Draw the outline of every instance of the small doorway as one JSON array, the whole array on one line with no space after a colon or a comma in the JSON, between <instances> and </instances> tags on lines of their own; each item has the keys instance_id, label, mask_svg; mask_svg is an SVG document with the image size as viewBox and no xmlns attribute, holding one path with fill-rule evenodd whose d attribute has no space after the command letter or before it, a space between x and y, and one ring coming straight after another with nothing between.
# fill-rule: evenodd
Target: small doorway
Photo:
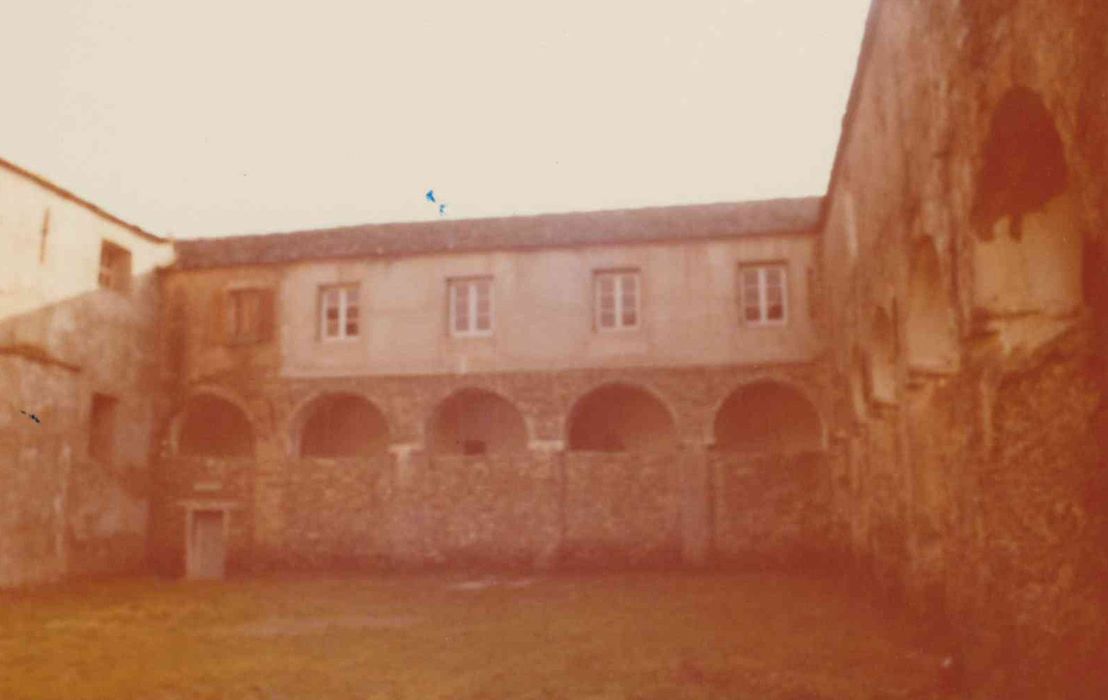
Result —
<instances>
[{"instance_id":1,"label":"small doorway","mask_svg":"<svg viewBox=\"0 0 1108 700\"><path fill-rule=\"evenodd\" d=\"M187 527L186 558L187 578L192 579L222 579L225 575L227 511L220 509L198 509L189 511Z\"/></svg>"}]
</instances>

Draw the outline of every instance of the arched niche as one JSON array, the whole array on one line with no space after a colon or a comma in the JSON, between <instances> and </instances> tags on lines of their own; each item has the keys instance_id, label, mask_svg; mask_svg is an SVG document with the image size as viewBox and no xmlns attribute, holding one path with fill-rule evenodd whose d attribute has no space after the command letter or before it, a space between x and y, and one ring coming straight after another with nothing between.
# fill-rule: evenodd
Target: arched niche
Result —
<instances>
[{"instance_id":1,"label":"arched niche","mask_svg":"<svg viewBox=\"0 0 1108 700\"><path fill-rule=\"evenodd\" d=\"M886 310L879 307L874 311L870 327L869 360L869 387L871 398L879 402L892 403L896 401L896 372L897 352L896 327Z\"/></svg>"},{"instance_id":2,"label":"arched niche","mask_svg":"<svg viewBox=\"0 0 1108 700\"><path fill-rule=\"evenodd\" d=\"M718 450L747 453L781 453L822 449L824 445L824 429L818 410L802 392L792 386L774 381L758 381L735 389L720 406L714 422L715 444Z\"/></svg>"},{"instance_id":3,"label":"arched niche","mask_svg":"<svg viewBox=\"0 0 1108 700\"><path fill-rule=\"evenodd\" d=\"M676 446L677 436L674 421L667 407L651 393L638 387L622 384L609 384L595 389L578 399L569 415L567 423L567 442L569 450L615 452L664 450Z\"/></svg>"},{"instance_id":4,"label":"arched niche","mask_svg":"<svg viewBox=\"0 0 1108 700\"><path fill-rule=\"evenodd\" d=\"M200 394L190 398L179 416L176 440L176 454L184 456L231 458L253 457L254 453L254 433L250 422L243 410L229 400L210 394Z\"/></svg>"},{"instance_id":5,"label":"arched niche","mask_svg":"<svg viewBox=\"0 0 1108 700\"><path fill-rule=\"evenodd\" d=\"M974 306L996 318L1037 312L1055 316L1072 312L1083 303L1082 278L1084 245L1079 203L1068 189L1069 174L1063 143L1054 120L1039 94L1020 85L1003 94L994 109L981 155L981 165L976 177L972 218L978 234L973 247Z\"/></svg>"},{"instance_id":6,"label":"arched niche","mask_svg":"<svg viewBox=\"0 0 1108 700\"><path fill-rule=\"evenodd\" d=\"M933 241L929 236L916 241L913 245L910 257L910 272L908 310L906 320L906 359L911 367L935 370L949 369L955 364L958 351L955 318L943 280L940 260Z\"/></svg>"},{"instance_id":7,"label":"arched niche","mask_svg":"<svg viewBox=\"0 0 1108 700\"><path fill-rule=\"evenodd\" d=\"M342 457L367 457L386 453L389 443L389 430L387 421L381 411L363 396L340 393L320 396L305 406L298 424L298 452L301 457L337 458Z\"/></svg>"},{"instance_id":8,"label":"arched niche","mask_svg":"<svg viewBox=\"0 0 1108 700\"><path fill-rule=\"evenodd\" d=\"M528 448L528 433L523 416L513 404L503 397L484 389L468 388L454 393L442 401L433 412L428 424L427 437L427 447L432 454L474 455L523 452Z\"/></svg>"}]
</instances>

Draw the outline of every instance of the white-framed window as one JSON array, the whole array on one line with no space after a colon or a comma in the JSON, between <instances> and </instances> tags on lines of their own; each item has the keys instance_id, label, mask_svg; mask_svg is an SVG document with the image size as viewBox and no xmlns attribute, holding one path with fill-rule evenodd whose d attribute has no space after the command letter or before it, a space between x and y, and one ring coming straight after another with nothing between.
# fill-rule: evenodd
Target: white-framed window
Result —
<instances>
[{"instance_id":1,"label":"white-framed window","mask_svg":"<svg viewBox=\"0 0 1108 700\"><path fill-rule=\"evenodd\" d=\"M595 325L597 329L604 330L631 329L639 327L640 322L640 274L638 270L605 270L594 273L595 315Z\"/></svg>"},{"instance_id":2,"label":"white-framed window","mask_svg":"<svg viewBox=\"0 0 1108 700\"><path fill-rule=\"evenodd\" d=\"M482 277L458 278L448 280L448 297L450 312L450 331L453 336L465 337L491 335L493 327L492 277L484 276Z\"/></svg>"},{"instance_id":3,"label":"white-framed window","mask_svg":"<svg viewBox=\"0 0 1108 700\"><path fill-rule=\"evenodd\" d=\"M744 265L740 267L740 290L743 321L748 325L781 325L787 322L787 273L785 264L767 264L765 265Z\"/></svg>"},{"instance_id":4,"label":"white-framed window","mask_svg":"<svg viewBox=\"0 0 1108 700\"><path fill-rule=\"evenodd\" d=\"M358 289L358 285L336 285L320 287L320 337L326 340L358 337L360 328Z\"/></svg>"}]
</instances>

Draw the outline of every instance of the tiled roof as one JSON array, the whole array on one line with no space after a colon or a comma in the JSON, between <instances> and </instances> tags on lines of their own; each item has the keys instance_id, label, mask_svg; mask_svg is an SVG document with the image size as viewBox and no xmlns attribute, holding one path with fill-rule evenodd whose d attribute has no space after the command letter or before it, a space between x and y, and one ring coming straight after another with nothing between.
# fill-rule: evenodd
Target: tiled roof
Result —
<instances>
[{"instance_id":1,"label":"tiled roof","mask_svg":"<svg viewBox=\"0 0 1108 700\"><path fill-rule=\"evenodd\" d=\"M282 233L185 240L176 241L177 269L191 269L279 263L317 259L391 257L444 252L468 252L683 240L780 233L808 233L816 230L822 198L813 197L760 201L491 218L363 225Z\"/></svg>"}]
</instances>

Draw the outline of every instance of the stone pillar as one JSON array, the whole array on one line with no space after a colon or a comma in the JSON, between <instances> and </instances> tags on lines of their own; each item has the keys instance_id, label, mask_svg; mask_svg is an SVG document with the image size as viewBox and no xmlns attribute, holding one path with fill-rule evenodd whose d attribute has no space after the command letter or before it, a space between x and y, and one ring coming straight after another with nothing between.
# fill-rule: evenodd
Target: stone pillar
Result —
<instances>
[{"instance_id":1,"label":"stone pillar","mask_svg":"<svg viewBox=\"0 0 1108 700\"><path fill-rule=\"evenodd\" d=\"M708 453L705 445L700 443L685 443L680 454L679 472L682 549L682 560L689 566L701 566L706 563L710 547L711 535L710 475L708 465Z\"/></svg>"},{"instance_id":2,"label":"stone pillar","mask_svg":"<svg viewBox=\"0 0 1108 700\"><path fill-rule=\"evenodd\" d=\"M272 433L265 439L259 439L256 448L256 454L252 464L253 474L252 550L248 557L250 567L256 569L272 568L281 564L284 554L286 525L285 521L284 502L287 477L286 473L294 459L289 456L279 434ZM230 517L245 517L239 513ZM225 483L226 474L220 481Z\"/></svg>"},{"instance_id":3,"label":"stone pillar","mask_svg":"<svg viewBox=\"0 0 1108 700\"><path fill-rule=\"evenodd\" d=\"M539 439L534 439L529 442L528 447L530 450L543 453L555 453L565 451L564 440L558 439L547 440Z\"/></svg>"},{"instance_id":4,"label":"stone pillar","mask_svg":"<svg viewBox=\"0 0 1108 700\"><path fill-rule=\"evenodd\" d=\"M550 517L541 519L536 525L542 529L542 542L532 561L532 567L537 571L548 571L554 568L557 563L561 550L565 527L565 462L565 442L560 439L535 439L530 441L528 447L535 457L532 463L541 463L547 471L546 486L543 499L548 499L549 511L544 510Z\"/></svg>"},{"instance_id":5,"label":"stone pillar","mask_svg":"<svg viewBox=\"0 0 1108 700\"><path fill-rule=\"evenodd\" d=\"M395 443L389 446L388 451L394 456L395 474L395 483L398 488L403 488L410 484L413 474L412 457L413 453L423 449L422 445L414 443Z\"/></svg>"}]
</instances>

